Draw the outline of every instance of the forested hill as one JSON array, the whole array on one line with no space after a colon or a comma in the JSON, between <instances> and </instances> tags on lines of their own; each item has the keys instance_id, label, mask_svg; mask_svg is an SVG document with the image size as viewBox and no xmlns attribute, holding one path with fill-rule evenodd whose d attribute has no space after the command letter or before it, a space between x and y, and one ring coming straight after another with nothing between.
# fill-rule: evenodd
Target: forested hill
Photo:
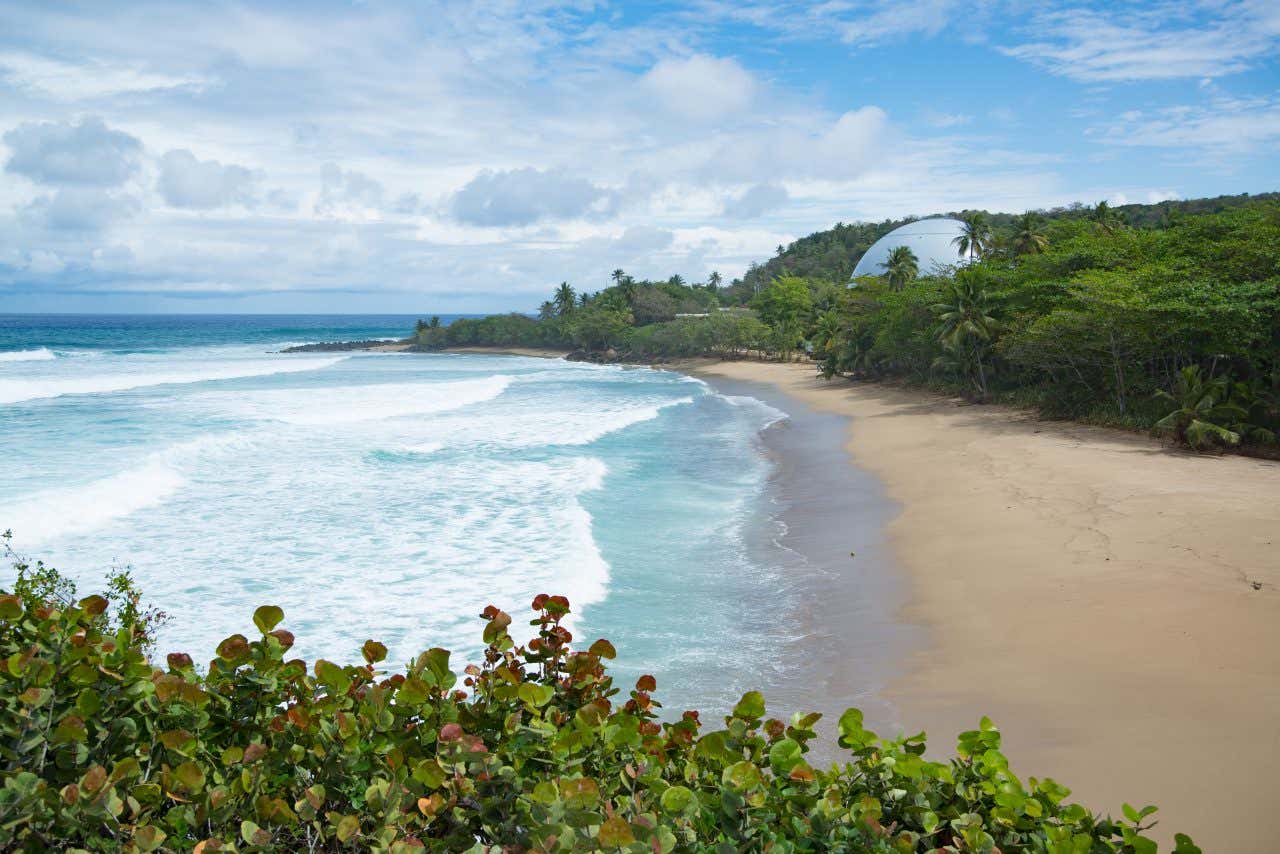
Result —
<instances>
[{"instance_id":1,"label":"forested hill","mask_svg":"<svg viewBox=\"0 0 1280 854\"><path fill-rule=\"evenodd\" d=\"M909 217L875 223L838 223L830 229L819 231L795 241L766 262L752 265L742 278L733 281L732 297L745 301L780 275L794 275L842 282L847 280L861 255L880 237L897 227L923 217ZM1176 221L1179 216L1219 212L1261 199L1280 200L1279 192L1160 202L1155 204L1129 204L1117 206L1112 209L1127 225L1140 228L1163 228ZM1092 209L1081 204L1038 211L1047 220L1087 217ZM989 222L996 231L1012 227L1016 213L988 213ZM969 211L953 211L941 215L957 217Z\"/></svg>"}]
</instances>

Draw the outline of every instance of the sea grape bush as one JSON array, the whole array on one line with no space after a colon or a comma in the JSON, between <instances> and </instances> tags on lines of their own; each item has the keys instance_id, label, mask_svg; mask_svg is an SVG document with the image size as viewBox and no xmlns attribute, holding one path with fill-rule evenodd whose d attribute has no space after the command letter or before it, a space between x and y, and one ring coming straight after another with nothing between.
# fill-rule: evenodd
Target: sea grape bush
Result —
<instances>
[{"instance_id":1,"label":"sea grape bush","mask_svg":"<svg viewBox=\"0 0 1280 854\"><path fill-rule=\"evenodd\" d=\"M9 851L563 851L1150 852L1156 847L1144 834L1154 808L1126 809L1123 821L1099 817L1066 800L1069 790L1050 780L1022 779L1011 773L991 722L960 736L956 758L941 763L924 758L924 736L885 740L864 728L861 713L851 708L839 720L839 743L849 752L845 763L823 770L808 760L817 714L769 719L761 694L747 693L720 727L712 729L693 711L661 721L653 676L644 676L628 691L614 684L605 667L616 651L605 639L575 651L563 622L570 605L564 597L540 595L533 601L535 639L518 646L510 634L512 617L492 606L484 609L484 660L455 672L448 650L429 649L396 673L385 667L386 647L369 639L357 666L289 657L294 641L277 606L262 606L253 614L254 631L225 638L203 670L185 653L172 653L161 667L146 657L147 628L97 595L73 602L0 592L0 848ZM1179 836L1177 852L1199 850Z\"/></svg>"}]
</instances>

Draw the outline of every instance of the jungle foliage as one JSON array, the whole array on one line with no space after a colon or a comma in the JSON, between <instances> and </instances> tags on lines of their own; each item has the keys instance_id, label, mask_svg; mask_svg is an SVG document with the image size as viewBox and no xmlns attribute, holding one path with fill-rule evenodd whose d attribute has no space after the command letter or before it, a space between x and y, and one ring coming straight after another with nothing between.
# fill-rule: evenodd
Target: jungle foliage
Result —
<instances>
[{"instance_id":1,"label":"jungle foliage","mask_svg":"<svg viewBox=\"0 0 1280 854\"><path fill-rule=\"evenodd\" d=\"M834 334L813 316L807 334L818 341L824 372L931 383L966 391L975 397L1035 406L1048 415L1137 428L1152 428L1199 449L1239 445L1262 451L1275 445L1280 425L1280 202L1260 201L1210 214L1179 216L1162 229L1131 228L1103 203L1082 217L1016 221L1010 230L995 229L973 263L946 276L922 276L894 288L885 277L864 277L842 297Z\"/></svg>"},{"instance_id":2,"label":"jungle foliage","mask_svg":"<svg viewBox=\"0 0 1280 854\"><path fill-rule=\"evenodd\" d=\"M458 669L445 649L429 649L401 668L385 665L386 647L364 640L358 665L290 657L295 641L278 606L257 608L251 631L225 638L205 667L180 651L157 663L148 658L149 613L97 594L80 599L48 569L36 580L29 569L18 569L20 594L0 590L0 729L0 849L24 851L548 851L1153 852L1151 808L1124 807L1122 819L1098 816L1068 800L1069 790L1050 779L1022 778L1011 772L991 721L960 735L953 759L926 759L924 735L884 740L864 727L861 713L851 708L837 722L843 761L824 769L811 760L817 714L770 718L760 693L747 693L718 727L692 711L662 717L651 675L628 687L615 685L606 668L616 651L605 639L576 650L564 622L570 604L563 597L539 595L532 602L534 639L517 645L511 615L491 606L483 611L484 660ZM1179 835L1175 851L1191 854L1199 849Z\"/></svg>"}]
</instances>

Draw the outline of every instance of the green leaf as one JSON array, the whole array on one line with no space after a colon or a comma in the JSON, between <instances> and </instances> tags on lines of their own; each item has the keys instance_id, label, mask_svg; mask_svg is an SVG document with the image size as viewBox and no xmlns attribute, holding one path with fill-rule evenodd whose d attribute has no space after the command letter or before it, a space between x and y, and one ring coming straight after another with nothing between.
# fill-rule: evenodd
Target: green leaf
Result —
<instances>
[{"instance_id":1,"label":"green leaf","mask_svg":"<svg viewBox=\"0 0 1280 854\"><path fill-rule=\"evenodd\" d=\"M144 825L134 830L133 841L141 851L154 851L162 845L167 836L164 832L151 825Z\"/></svg>"},{"instance_id":2,"label":"green leaf","mask_svg":"<svg viewBox=\"0 0 1280 854\"><path fill-rule=\"evenodd\" d=\"M766 710L764 696L759 691L751 691L744 694L733 710L733 716L739 718L750 721L757 720L764 716Z\"/></svg>"},{"instance_id":3,"label":"green leaf","mask_svg":"<svg viewBox=\"0 0 1280 854\"><path fill-rule=\"evenodd\" d=\"M253 620L255 624L263 634L267 634L277 625L283 620L284 616L282 609L277 606L271 605L263 605L256 609L253 616Z\"/></svg>"},{"instance_id":4,"label":"green leaf","mask_svg":"<svg viewBox=\"0 0 1280 854\"><path fill-rule=\"evenodd\" d=\"M776 776L785 777L796 765L803 761L803 750L799 743L789 738L785 738L778 741L771 746L769 752L769 759L770 765Z\"/></svg>"},{"instance_id":5,"label":"green leaf","mask_svg":"<svg viewBox=\"0 0 1280 854\"><path fill-rule=\"evenodd\" d=\"M663 792L660 801L662 809L669 814L682 814L694 803L695 798L693 792L686 787L677 785L669 788Z\"/></svg>"},{"instance_id":6,"label":"green leaf","mask_svg":"<svg viewBox=\"0 0 1280 854\"><path fill-rule=\"evenodd\" d=\"M554 688L547 685L541 685L534 683L526 682L519 685L518 696L521 701L533 708L539 708L549 703L555 694Z\"/></svg>"},{"instance_id":7,"label":"green leaf","mask_svg":"<svg viewBox=\"0 0 1280 854\"><path fill-rule=\"evenodd\" d=\"M315 673L320 682L329 689L331 694L340 696L346 694L351 685L351 679L342 667L326 660L320 659L315 662Z\"/></svg>"},{"instance_id":8,"label":"green leaf","mask_svg":"<svg viewBox=\"0 0 1280 854\"><path fill-rule=\"evenodd\" d=\"M722 782L739 790L746 790L757 787L763 783L763 778L759 769L753 762L744 760L727 767L722 773Z\"/></svg>"}]
</instances>

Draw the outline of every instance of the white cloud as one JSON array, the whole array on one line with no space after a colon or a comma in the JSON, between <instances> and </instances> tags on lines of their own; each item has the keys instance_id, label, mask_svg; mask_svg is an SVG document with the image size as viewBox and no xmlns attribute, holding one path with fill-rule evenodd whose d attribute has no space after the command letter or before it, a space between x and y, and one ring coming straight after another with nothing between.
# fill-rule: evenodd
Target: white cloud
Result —
<instances>
[{"instance_id":1,"label":"white cloud","mask_svg":"<svg viewBox=\"0 0 1280 854\"><path fill-rule=\"evenodd\" d=\"M327 216L359 219L377 216L385 202L385 189L381 182L357 170L345 170L333 163L326 163L322 168L322 186L315 208L317 213Z\"/></svg>"},{"instance_id":2,"label":"white cloud","mask_svg":"<svg viewBox=\"0 0 1280 854\"><path fill-rule=\"evenodd\" d=\"M1130 147L1175 148L1199 149L1208 159L1234 158L1245 153L1256 152L1280 143L1280 99L1217 99L1205 105L1181 106L1148 111L1126 111L1111 124L1091 129L1091 135L1110 145Z\"/></svg>"},{"instance_id":3,"label":"white cloud","mask_svg":"<svg viewBox=\"0 0 1280 854\"><path fill-rule=\"evenodd\" d=\"M788 203L789 195L785 187L778 184L763 183L754 185L738 196L727 200L725 203L723 212L725 216L734 219L755 219Z\"/></svg>"},{"instance_id":4,"label":"white cloud","mask_svg":"<svg viewBox=\"0 0 1280 854\"><path fill-rule=\"evenodd\" d=\"M760 88L754 76L732 58L721 58L705 55L695 55L685 58L667 58L657 63L640 79L640 84L658 103L663 109L684 120L699 122L713 122L749 109Z\"/></svg>"},{"instance_id":5,"label":"white cloud","mask_svg":"<svg viewBox=\"0 0 1280 854\"><path fill-rule=\"evenodd\" d=\"M1192 4L1116 5L1104 11L1087 8L1054 9L1035 16L1029 28L1039 36L1033 41L1003 49L1008 55L1035 63L1052 73L1086 82L1110 82L1222 76L1241 72L1276 53L1280 34L1280 16L1275 5L1264 2L1221 2L1210 0Z\"/></svg>"},{"instance_id":6,"label":"white cloud","mask_svg":"<svg viewBox=\"0 0 1280 854\"><path fill-rule=\"evenodd\" d=\"M99 117L87 117L74 124L66 122L25 123L5 134L4 139L12 153L6 165L6 171L21 175L39 183L54 185L74 185L106 187L121 185L136 171L142 146L138 139L125 132L110 129Z\"/></svg>"},{"instance_id":7,"label":"white cloud","mask_svg":"<svg viewBox=\"0 0 1280 854\"><path fill-rule=\"evenodd\" d=\"M594 184L590 181L561 171L526 168L499 171L483 170L452 197L449 207L452 216L460 222L483 227L522 226L545 220L609 217L616 213L619 197L614 191Z\"/></svg>"},{"instance_id":8,"label":"white cloud","mask_svg":"<svg viewBox=\"0 0 1280 854\"><path fill-rule=\"evenodd\" d=\"M173 207L200 209L210 209L235 204L250 204L253 200L255 176L249 169L235 164L223 164L216 160L198 160L189 150L170 150L160 160L159 189L166 202Z\"/></svg>"},{"instance_id":9,"label":"white cloud","mask_svg":"<svg viewBox=\"0 0 1280 854\"><path fill-rule=\"evenodd\" d=\"M63 187L48 195L38 197L23 210L23 217L28 221L53 231L88 232L99 230L119 220L136 214L139 206L135 198L121 193L90 187Z\"/></svg>"},{"instance_id":10,"label":"white cloud","mask_svg":"<svg viewBox=\"0 0 1280 854\"><path fill-rule=\"evenodd\" d=\"M43 95L57 100L70 102L137 93L153 92L182 88L198 90L209 84L206 79L193 75L155 73L134 65L90 61L84 64L74 64L24 52L0 52L0 80L15 88L33 95Z\"/></svg>"}]
</instances>

